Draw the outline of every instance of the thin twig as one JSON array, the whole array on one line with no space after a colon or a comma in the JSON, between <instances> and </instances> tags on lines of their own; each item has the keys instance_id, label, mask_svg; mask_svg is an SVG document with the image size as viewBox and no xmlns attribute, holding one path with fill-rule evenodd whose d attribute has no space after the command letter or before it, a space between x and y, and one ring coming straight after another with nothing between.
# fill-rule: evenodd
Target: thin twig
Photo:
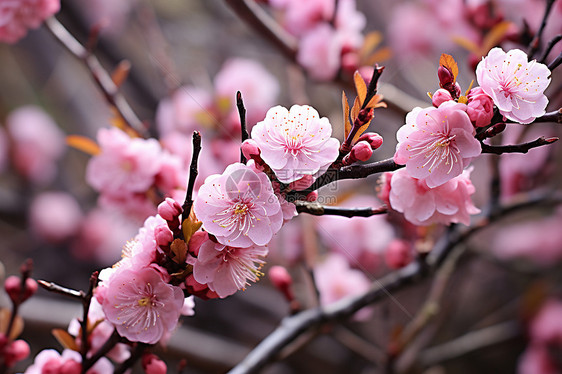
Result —
<instances>
[{"instance_id":1,"label":"thin twig","mask_svg":"<svg viewBox=\"0 0 562 374\"><path fill-rule=\"evenodd\" d=\"M544 64L548 56L555 45L562 40L562 34L559 34L550 40L545 49L542 56L540 57L538 61Z\"/></svg>"},{"instance_id":2,"label":"thin twig","mask_svg":"<svg viewBox=\"0 0 562 374\"><path fill-rule=\"evenodd\" d=\"M326 306L310 309L283 319L279 327L261 342L248 356L229 372L229 374L242 374L257 373L276 357L278 352L300 336L324 324L348 318L363 307L389 296L393 292L400 290L434 273L448 257L452 250L458 245L463 243L477 232L491 224L499 222L499 218L518 210L534 207L540 204L552 206L562 203L562 196L541 196L520 203L505 207L498 213L496 221L491 222L485 217L472 227L462 232L457 230L451 233L450 239L440 241L426 258L426 263L423 267L419 262L413 262L401 269L387 275L379 280L374 282L370 289L359 295L346 298Z\"/></svg>"},{"instance_id":3,"label":"thin twig","mask_svg":"<svg viewBox=\"0 0 562 374\"><path fill-rule=\"evenodd\" d=\"M107 102L117 110L123 119L131 129L142 135L146 135L147 130L143 123L136 115L122 94L121 94L108 73L102 66L98 59L79 42L74 37L54 16L45 21L46 27L57 40L73 55L84 63L90 72L93 79L104 95Z\"/></svg>"},{"instance_id":4,"label":"thin twig","mask_svg":"<svg viewBox=\"0 0 562 374\"><path fill-rule=\"evenodd\" d=\"M548 17L550 14L555 0L547 0L544 14L541 23L537 32L535 36L531 42L529 46L529 51L528 55L530 59L536 54L540 47L540 43L544 29L546 25Z\"/></svg>"},{"instance_id":5,"label":"thin twig","mask_svg":"<svg viewBox=\"0 0 562 374\"><path fill-rule=\"evenodd\" d=\"M548 66L548 68L551 72L559 66L562 62L562 53L560 53Z\"/></svg>"},{"instance_id":6,"label":"thin twig","mask_svg":"<svg viewBox=\"0 0 562 374\"><path fill-rule=\"evenodd\" d=\"M89 333L88 324L88 316L94 289L98 282L99 271L95 271L90 278L88 291L87 292L82 299L83 309L83 314L81 322L80 320L81 332L81 347L80 351L82 358L82 362L86 362L87 358L87 354L89 350L89 341L88 337ZM81 373L84 374L88 371L83 364L82 368Z\"/></svg>"},{"instance_id":7,"label":"thin twig","mask_svg":"<svg viewBox=\"0 0 562 374\"><path fill-rule=\"evenodd\" d=\"M192 158L190 166L190 171L186 195L183 205L182 222L186 220L189 217L193 203L193 199L192 197L196 179L198 174L198 160L201 149L201 134L197 131L193 131L192 142L193 146L192 151Z\"/></svg>"},{"instance_id":8,"label":"thin twig","mask_svg":"<svg viewBox=\"0 0 562 374\"><path fill-rule=\"evenodd\" d=\"M527 153L531 149L536 148L542 146L552 144L560 139L557 137L551 137L547 138L541 137L536 140L524 143L513 145L488 145L482 142L482 153L488 153L495 154L499 155L505 153Z\"/></svg>"},{"instance_id":9,"label":"thin twig","mask_svg":"<svg viewBox=\"0 0 562 374\"><path fill-rule=\"evenodd\" d=\"M368 208L345 208L324 206L316 202L296 201L295 204L298 213L306 213L317 216L326 215L336 215L350 218L353 217L369 217L375 215L383 214L388 212L388 209L386 205L376 208L366 207Z\"/></svg>"},{"instance_id":10,"label":"thin twig","mask_svg":"<svg viewBox=\"0 0 562 374\"><path fill-rule=\"evenodd\" d=\"M82 368L83 371L86 371L92 367L99 359L103 357L108 353L114 348L116 344L120 342L122 338L115 329L112 334L100 348L90 357L83 361Z\"/></svg>"},{"instance_id":11,"label":"thin twig","mask_svg":"<svg viewBox=\"0 0 562 374\"><path fill-rule=\"evenodd\" d=\"M241 92L237 90L236 99L236 103L240 119L241 129L241 144L250 137L247 130L246 117L246 109L244 105ZM242 151L241 151L240 155L240 159L242 163L246 163L247 160Z\"/></svg>"},{"instance_id":12,"label":"thin twig","mask_svg":"<svg viewBox=\"0 0 562 374\"><path fill-rule=\"evenodd\" d=\"M53 282L49 282L42 280L37 280L38 284L48 291L60 294L77 300L82 301L85 295L83 291L79 291L61 286Z\"/></svg>"}]
</instances>

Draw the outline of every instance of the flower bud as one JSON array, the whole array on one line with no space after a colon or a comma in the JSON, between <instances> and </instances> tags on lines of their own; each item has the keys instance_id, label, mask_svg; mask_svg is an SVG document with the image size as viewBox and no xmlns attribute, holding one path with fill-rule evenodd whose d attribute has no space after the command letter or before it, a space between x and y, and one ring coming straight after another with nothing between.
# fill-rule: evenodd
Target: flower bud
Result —
<instances>
[{"instance_id":1,"label":"flower bud","mask_svg":"<svg viewBox=\"0 0 562 374\"><path fill-rule=\"evenodd\" d=\"M176 201L170 198L166 198L163 202L158 205L158 213L164 220L168 221L172 221L178 218L183 211L181 205Z\"/></svg>"},{"instance_id":2,"label":"flower bud","mask_svg":"<svg viewBox=\"0 0 562 374\"><path fill-rule=\"evenodd\" d=\"M398 269L403 267L409 264L413 259L411 247L409 243L403 240L393 240L389 245L386 250L385 255L385 260L388 267L392 269Z\"/></svg>"},{"instance_id":3,"label":"flower bud","mask_svg":"<svg viewBox=\"0 0 562 374\"><path fill-rule=\"evenodd\" d=\"M342 161L343 165L349 165L355 162L360 161L366 161L372 156L373 150L370 144L366 141L360 141L354 145L351 150L349 154L346 155Z\"/></svg>"},{"instance_id":4,"label":"flower bud","mask_svg":"<svg viewBox=\"0 0 562 374\"><path fill-rule=\"evenodd\" d=\"M471 121L475 127L484 127L490 124L494 113L494 104L492 98L485 93L481 87L478 87L471 89L467 96L468 101L466 111Z\"/></svg>"},{"instance_id":5,"label":"flower bud","mask_svg":"<svg viewBox=\"0 0 562 374\"><path fill-rule=\"evenodd\" d=\"M5 281L5 289L10 298L14 304L18 304L23 302L33 295L37 290L38 286L35 280L27 278L25 282L25 288L22 293L21 286L21 279L16 276L9 276Z\"/></svg>"},{"instance_id":6,"label":"flower bud","mask_svg":"<svg viewBox=\"0 0 562 374\"><path fill-rule=\"evenodd\" d=\"M167 367L165 363L157 356L151 353L143 355L142 360L142 366L146 374L167 374Z\"/></svg>"},{"instance_id":7,"label":"flower bud","mask_svg":"<svg viewBox=\"0 0 562 374\"><path fill-rule=\"evenodd\" d=\"M441 88L436 91L435 92L432 97L432 102L433 106L438 107L443 103L447 101L453 100L453 98L450 92L446 90Z\"/></svg>"},{"instance_id":8,"label":"flower bud","mask_svg":"<svg viewBox=\"0 0 562 374\"><path fill-rule=\"evenodd\" d=\"M260 154L260 150L258 145L256 141L252 139L248 139L243 142L241 146L241 150L244 156L249 160L259 156Z\"/></svg>"},{"instance_id":9,"label":"flower bud","mask_svg":"<svg viewBox=\"0 0 562 374\"><path fill-rule=\"evenodd\" d=\"M11 367L20 361L28 357L30 353L30 348L27 342L23 340L15 340L6 347L4 351L4 362L7 367Z\"/></svg>"},{"instance_id":10,"label":"flower bud","mask_svg":"<svg viewBox=\"0 0 562 374\"><path fill-rule=\"evenodd\" d=\"M455 79L453 73L447 68L441 65L440 65L438 69L438 76L440 84L440 87L444 87L453 83Z\"/></svg>"},{"instance_id":11,"label":"flower bud","mask_svg":"<svg viewBox=\"0 0 562 374\"><path fill-rule=\"evenodd\" d=\"M268 274L271 281L276 288L283 294L287 301L291 302L295 298L291 288L292 284L292 278L285 267L279 266L272 266Z\"/></svg>"},{"instance_id":12,"label":"flower bud","mask_svg":"<svg viewBox=\"0 0 562 374\"><path fill-rule=\"evenodd\" d=\"M158 246L164 247L169 246L172 241L174 240L173 235L173 234L168 228L168 227L163 226L159 226L155 228L154 233L155 239Z\"/></svg>"},{"instance_id":13,"label":"flower bud","mask_svg":"<svg viewBox=\"0 0 562 374\"><path fill-rule=\"evenodd\" d=\"M188 252L195 256L198 256L200 246L206 241L209 240L209 236L207 232L201 231L196 231L192 236L188 244Z\"/></svg>"},{"instance_id":14,"label":"flower bud","mask_svg":"<svg viewBox=\"0 0 562 374\"><path fill-rule=\"evenodd\" d=\"M306 201L311 202L313 202L317 200L318 198L318 192L316 191L311 191L306 197Z\"/></svg>"},{"instance_id":15,"label":"flower bud","mask_svg":"<svg viewBox=\"0 0 562 374\"><path fill-rule=\"evenodd\" d=\"M383 144L383 140L382 136L376 133L370 132L361 135L358 139L359 143L361 141L367 141L370 145L372 150L375 150L379 148Z\"/></svg>"}]
</instances>

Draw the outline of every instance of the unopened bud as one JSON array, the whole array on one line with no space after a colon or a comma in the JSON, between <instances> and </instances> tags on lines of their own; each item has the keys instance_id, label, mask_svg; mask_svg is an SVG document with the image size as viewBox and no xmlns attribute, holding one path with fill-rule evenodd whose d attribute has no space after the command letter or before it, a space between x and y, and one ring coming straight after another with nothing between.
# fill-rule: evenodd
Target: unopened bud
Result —
<instances>
[{"instance_id":1,"label":"unopened bud","mask_svg":"<svg viewBox=\"0 0 562 374\"><path fill-rule=\"evenodd\" d=\"M27 342L23 340L15 340L6 347L4 351L4 362L7 367L13 367L16 363L25 359L29 356L30 352L30 348Z\"/></svg>"},{"instance_id":2,"label":"unopened bud","mask_svg":"<svg viewBox=\"0 0 562 374\"><path fill-rule=\"evenodd\" d=\"M393 240L389 245L385 253L385 260L388 267L392 269L398 269L403 267L409 264L413 260L412 249L409 243L403 240Z\"/></svg>"},{"instance_id":3,"label":"unopened bud","mask_svg":"<svg viewBox=\"0 0 562 374\"><path fill-rule=\"evenodd\" d=\"M372 150L375 150L381 147L383 143L383 137L380 135L376 133L370 132L362 134L359 138L358 141L365 141L369 143L370 145Z\"/></svg>"},{"instance_id":4,"label":"unopened bud","mask_svg":"<svg viewBox=\"0 0 562 374\"><path fill-rule=\"evenodd\" d=\"M21 279L16 276L9 276L5 281L5 289L10 298L14 304L18 304L23 302L33 295L37 290L38 286L35 280L27 278L24 286L25 288L22 292L21 285Z\"/></svg>"},{"instance_id":5,"label":"unopened bud","mask_svg":"<svg viewBox=\"0 0 562 374\"><path fill-rule=\"evenodd\" d=\"M158 213L164 220L169 221L173 221L179 217L183 210L180 204L176 201L170 198L166 198L163 202L158 205Z\"/></svg>"},{"instance_id":6,"label":"unopened bud","mask_svg":"<svg viewBox=\"0 0 562 374\"><path fill-rule=\"evenodd\" d=\"M173 237L173 233L168 229L168 227L163 226L159 226L155 228L154 233L155 239L158 246L165 247L169 245L174 239Z\"/></svg>"},{"instance_id":7,"label":"unopened bud","mask_svg":"<svg viewBox=\"0 0 562 374\"><path fill-rule=\"evenodd\" d=\"M248 139L243 142L241 146L241 150L243 154L248 160L253 159L254 159L260 155L260 150L258 145L256 141L252 139Z\"/></svg>"},{"instance_id":8,"label":"unopened bud","mask_svg":"<svg viewBox=\"0 0 562 374\"><path fill-rule=\"evenodd\" d=\"M146 374L167 374L167 367L165 363L157 356L153 354L149 353L143 355L142 360L142 366Z\"/></svg>"},{"instance_id":9,"label":"unopened bud","mask_svg":"<svg viewBox=\"0 0 562 374\"><path fill-rule=\"evenodd\" d=\"M484 133L484 138L490 138L495 136L499 134L505 130L506 128L506 124L504 123L499 123L495 125L494 125L486 130Z\"/></svg>"},{"instance_id":10,"label":"unopened bud","mask_svg":"<svg viewBox=\"0 0 562 374\"><path fill-rule=\"evenodd\" d=\"M432 102L433 106L438 107L443 103L447 101L453 100L453 98L450 92L445 89L440 89L436 90L432 97Z\"/></svg>"},{"instance_id":11,"label":"unopened bud","mask_svg":"<svg viewBox=\"0 0 562 374\"><path fill-rule=\"evenodd\" d=\"M316 191L311 191L306 197L306 201L311 202L313 202L317 200L318 198L318 192Z\"/></svg>"},{"instance_id":12,"label":"unopened bud","mask_svg":"<svg viewBox=\"0 0 562 374\"><path fill-rule=\"evenodd\" d=\"M345 165L349 165L354 163L358 161L367 161L372 155L373 151L370 144L366 141L360 141L353 146L349 154L347 154L341 162Z\"/></svg>"},{"instance_id":13,"label":"unopened bud","mask_svg":"<svg viewBox=\"0 0 562 374\"><path fill-rule=\"evenodd\" d=\"M285 267L279 266L272 266L270 269L268 274L271 281L276 288L281 292L288 302L292 302L294 299L294 295L291 287L292 285L292 278Z\"/></svg>"},{"instance_id":14,"label":"unopened bud","mask_svg":"<svg viewBox=\"0 0 562 374\"><path fill-rule=\"evenodd\" d=\"M438 69L438 75L440 86L440 87L444 87L453 83L455 79L453 73L447 68L441 65L440 65Z\"/></svg>"},{"instance_id":15,"label":"unopened bud","mask_svg":"<svg viewBox=\"0 0 562 374\"><path fill-rule=\"evenodd\" d=\"M188 252L195 256L198 256L200 246L206 241L209 240L209 236L207 232L202 231L198 231L194 233L189 241L188 246Z\"/></svg>"}]
</instances>

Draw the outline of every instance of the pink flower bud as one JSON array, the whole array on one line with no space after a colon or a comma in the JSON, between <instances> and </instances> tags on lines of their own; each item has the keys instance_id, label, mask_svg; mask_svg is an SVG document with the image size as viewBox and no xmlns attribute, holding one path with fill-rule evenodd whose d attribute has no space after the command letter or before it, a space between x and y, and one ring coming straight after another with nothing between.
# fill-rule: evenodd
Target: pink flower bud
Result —
<instances>
[{"instance_id":1,"label":"pink flower bud","mask_svg":"<svg viewBox=\"0 0 562 374\"><path fill-rule=\"evenodd\" d=\"M158 213L161 217L167 221L172 221L178 218L178 217L183 211L181 205L176 201L170 198L166 198L163 202L159 204L158 209Z\"/></svg>"},{"instance_id":2,"label":"pink flower bud","mask_svg":"<svg viewBox=\"0 0 562 374\"><path fill-rule=\"evenodd\" d=\"M206 241L209 240L209 236L207 232L201 231L196 231L192 236L188 244L188 252L194 255L194 256L198 256L200 246Z\"/></svg>"},{"instance_id":3,"label":"pink flower bud","mask_svg":"<svg viewBox=\"0 0 562 374\"><path fill-rule=\"evenodd\" d=\"M16 276L9 276L5 281L4 287L6 291L13 303L18 304L23 302L33 295L37 290L38 286L34 279L26 278L25 287L23 294L21 288L21 279Z\"/></svg>"},{"instance_id":4,"label":"pink flower bud","mask_svg":"<svg viewBox=\"0 0 562 374\"><path fill-rule=\"evenodd\" d=\"M451 85L454 81L455 80L454 76L451 71L447 68L443 66L439 66L438 71L438 76L440 84L440 87L445 87L443 86Z\"/></svg>"},{"instance_id":5,"label":"pink flower bud","mask_svg":"<svg viewBox=\"0 0 562 374\"><path fill-rule=\"evenodd\" d=\"M352 148L351 152L351 157L356 159L360 161L366 161L370 159L373 153L373 149L372 149L370 144L366 141L359 141L359 142L355 144Z\"/></svg>"},{"instance_id":6,"label":"pink flower bud","mask_svg":"<svg viewBox=\"0 0 562 374\"><path fill-rule=\"evenodd\" d=\"M73 360L68 360L62 364L58 369L58 371L52 371L57 373L64 374L80 374L82 370L81 369L81 365L80 363ZM50 371L43 369L42 373L50 373L51 371Z\"/></svg>"},{"instance_id":7,"label":"pink flower bud","mask_svg":"<svg viewBox=\"0 0 562 374\"><path fill-rule=\"evenodd\" d=\"M311 202L313 202L317 200L318 198L318 193L317 191L313 191L306 196L306 201Z\"/></svg>"},{"instance_id":8,"label":"pink flower bud","mask_svg":"<svg viewBox=\"0 0 562 374\"><path fill-rule=\"evenodd\" d=\"M28 343L23 340L15 340L6 347L4 351L4 360L6 367L11 367L21 360L23 360L29 356L30 350Z\"/></svg>"},{"instance_id":9,"label":"pink flower bud","mask_svg":"<svg viewBox=\"0 0 562 374\"><path fill-rule=\"evenodd\" d=\"M432 103L435 107L439 107L442 103L448 101L453 100L453 98L450 92L445 89L439 89L433 94L432 99Z\"/></svg>"},{"instance_id":10,"label":"pink flower bud","mask_svg":"<svg viewBox=\"0 0 562 374\"><path fill-rule=\"evenodd\" d=\"M383 143L383 139L382 136L376 133L370 132L362 134L359 138L358 141L367 141L370 145L373 151L381 147Z\"/></svg>"},{"instance_id":11,"label":"pink flower bud","mask_svg":"<svg viewBox=\"0 0 562 374\"><path fill-rule=\"evenodd\" d=\"M157 226L154 231L155 239L158 246L164 247L169 246L172 241L174 240L173 235L173 233L167 228L169 227L161 226Z\"/></svg>"},{"instance_id":12,"label":"pink flower bud","mask_svg":"<svg viewBox=\"0 0 562 374\"><path fill-rule=\"evenodd\" d=\"M273 284L285 297L289 302L293 300L294 296L291 288L292 282L292 278L285 267L281 266L272 266L268 274L270 279Z\"/></svg>"},{"instance_id":13,"label":"pink flower bud","mask_svg":"<svg viewBox=\"0 0 562 374\"><path fill-rule=\"evenodd\" d=\"M204 300L214 299L215 298L219 298L219 295L215 292L209 289L208 284L202 284L196 281L192 273L186 279L184 284L187 291L191 294L200 298Z\"/></svg>"},{"instance_id":14,"label":"pink flower bud","mask_svg":"<svg viewBox=\"0 0 562 374\"><path fill-rule=\"evenodd\" d=\"M167 374L167 367L165 363L157 356L153 354L145 354L142 358L142 366L146 374Z\"/></svg>"},{"instance_id":15,"label":"pink flower bud","mask_svg":"<svg viewBox=\"0 0 562 374\"><path fill-rule=\"evenodd\" d=\"M411 245L407 242L403 240L393 240L389 245L386 251L385 256L385 260L388 267L392 269L398 269L403 267L409 264L413 259Z\"/></svg>"},{"instance_id":16,"label":"pink flower bud","mask_svg":"<svg viewBox=\"0 0 562 374\"><path fill-rule=\"evenodd\" d=\"M490 124L494 113L494 106L492 98L485 93L481 87L477 87L472 89L471 89L467 96L468 101L466 110L469 117L474 126L479 127L484 127Z\"/></svg>"},{"instance_id":17,"label":"pink flower bud","mask_svg":"<svg viewBox=\"0 0 562 374\"><path fill-rule=\"evenodd\" d=\"M241 150L243 154L248 160L253 159L258 156L260 155L260 150L258 145L256 141L252 139L248 139L243 142L241 146Z\"/></svg>"}]
</instances>

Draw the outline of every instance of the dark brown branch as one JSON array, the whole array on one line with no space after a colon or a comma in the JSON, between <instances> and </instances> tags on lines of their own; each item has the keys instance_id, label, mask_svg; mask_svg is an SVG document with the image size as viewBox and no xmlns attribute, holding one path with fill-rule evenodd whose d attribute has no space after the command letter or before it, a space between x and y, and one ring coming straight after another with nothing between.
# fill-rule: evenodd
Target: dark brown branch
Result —
<instances>
[{"instance_id":1,"label":"dark brown branch","mask_svg":"<svg viewBox=\"0 0 562 374\"><path fill-rule=\"evenodd\" d=\"M114 348L116 344L120 342L122 338L115 329L112 334L100 348L89 358L83 361L82 370L86 372L101 358L105 356L108 353Z\"/></svg>"},{"instance_id":2,"label":"dark brown branch","mask_svg":"<svg viewBox=\"0 0 562 374\"><path fill-rule=\"evenodd\" d=\"M188 218L190 214L193 203L193 199L192 197L196 179L198 174L198 160L201 149L201 135L198 131L194 131L192 138L192 158L190 166L190 171L186 195L182 208L183 208L182 218L181 220L182 222Z\"/></svg>"},{"instance_id":3,"label":"dark brown branch","mask_svg":"<svg viewBox=\"0 0 562 374\"><path fill-rule=\"evenodd\" d=\"M278 353L289 344L302 335L325 324L344 319L349 317L362 308L386 297L390 296L392 292L401 290L421 279L426 278L435 272L456 246L463 243L478 231L498 221L491 222L485 217L472 227L462 232L458 230L453 230L449 237L437 243L426 259L426 263L414 262L403 268L387 275L381 279L374 282L369 290L357 296L346 298L330 305L307 310L284 319L278 328L267 337L241 362L228 373L230 374L247 374L260 372L268 363L275 359ZM540 196L521 203L506 207L498 212L497 218L501 218L512 212L539 205L553 206L562 203L562 196L557 195L553 197Z\"/></svg>"},{"instance_id":4,"label":"dark brown branch","mask_svg":"<svg viewBox=\"0 0 562 374\"><path fill-rule=\"evenodd\" d=\"M297 40L280 27L278 23L273 20L254 0L225 0L234 12L249 25L260 35L271 41L290 61L295 61L298 47Z\"/></svg>"},{"instance_id":5,"label":"dark brown branch","mask_svg":"<svg viewBox=\"0 0 562 374\"><path fill-rule=\"evenodd\" d=\"M545 48L545 49L542 55L538 61L544 64L546 60L546 59L552 50L555 45L562 40L562 34L560 34L551 39Z\"/></svg>"},{"instance_id":6,"label":"dark brown branch","mask_svg":"<svg viewBox=\"0 0 562 374\"><path fill-rule=\"evenodd\" d=\"M45 21L46 27L57 40L73 55L84 63L90 72L92 77L104 96L108 103L113 106L131 129L142 135L146 135L147 130L142 122L136 115L124 97L118 90L111 77L103 67L97 58L81 44L73 36L56 18L52 17Z\"/></svg>"},{"instance_id":7,"label":"dark brown branch","mask_svg":"<svg viewBox=\"0 0 562 374\"><path fill-rule=\"evenodd\" d=\"M531 149L536 148L542 146L552 144L560 139L556 137L544 138L546 137L541 137L535 140L525 143L514 145L503 145L499 146L489 145L482 143L482 153L500 154L507 153L527 153Z\"/></svg>"},{"instance_id":8,"label":"dark brown branch","mask_svg":"<svg viewBox=\"0 0 562 374\"><path fill-rule=\"evenodd\" d=\"M532 59L535 54L536 54L540 47L540 43L544 29L546 25L548 17L550 14L555 0L547 0L546 3L545 12L538 30L535 36L531 42L529 46L529 54L528 52L529 59Z\"/></svg>"},{"instance_id":9,"label":"dark brown branch","mask_svg":"<svg viewBox=\"0 0 562 374\"><path fill-rule=\"evenodd\" d=\"M324 206L316 202L297 201L295 204L298 213L306 213L317 216L326 215L336 215L350 218L353 217L369 217L375 215L383 214L388 212L386 205L376 208L366 207L368 208L344 208Z\"/></svg>"},{"instance_id":10,"label":"dark brown branch","mask_svg":"<svg viewBox=\"0 0 562 374\"><path fill-rule=\"evenodd\" d=\"M95 271L91 276L89 282L89 287L87 292L82 299L83 309L83 314L81 322L80 320L81 332L81 347L80 351L82 358L82 362L86 362L87 358L87 354L89 350L89 341L88 337L89 333L88 324L88 319L89 311L94 290L98 282L99 272ZM81 373L84 374L89 370L83 364L82 366Z\"/></svg>"},{"instance_id":11,"label":"dark brown branch","mask_svg":"<svg viewBox=\"0 0 562 374\"><path fill-rule=\"evenodd\" d=\"M85 295L83 291L79 291L68 288L63 287L52 282L48 282L43 280L37 280L38 284L48 291L60 294L77 300L82 301Z\"/></svg>"},{"instance_id":12,"label":"dark brown branch","mask_svg":"<svg viewBox=\"0 0 562 374\"><path fill-rule=\"evenodd\" d=\"M246 119L246 109L243 102L242 95L239 90L236 95L236 103L240 119L241 129L241 141L242 143L250 137L247 130ZM246 159L242 151L241 151L240 155L240 159L242 163L246 163Z\"/></svg>"},{"instance_id":13,"label":"dark brown branch","mask_svg":"<svg viewBox=\"0 0 562 374\"><path fill-rule=\"evenodd\" d=\"M548 66L548 68L551 72L559 66L562 62L562 53L560 53Z\"/></svg>"}]
</instances>

